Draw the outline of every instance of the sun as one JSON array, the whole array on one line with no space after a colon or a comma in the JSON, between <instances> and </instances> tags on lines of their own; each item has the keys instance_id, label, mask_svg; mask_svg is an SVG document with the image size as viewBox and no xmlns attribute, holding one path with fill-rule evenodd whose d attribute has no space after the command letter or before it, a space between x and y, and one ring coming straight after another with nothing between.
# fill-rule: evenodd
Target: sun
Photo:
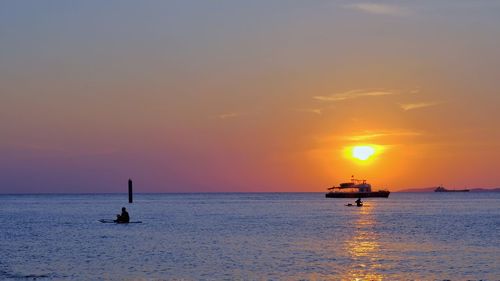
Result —
<instances>
[{"instance_id":1,"label":"sun","mask_svg":"<svg viewBox=\"0 0 500 281\"><path fill-rule=\"evenodd\" d=\"M354 146L352 149L351 154L352 152L352 157L362 161L365 161L369 159L375 152L375 148L371 146Z\"/></svg>"},{"instance_id":2,"label":"sun","mask_svg":"<svg viewBox=\"0 0 500 281\"><path fill-rule=\"evenodd\" d=\"M376 159L378 159L381 154L385 152L388 147L386 145L372 144L355 144L357 145L346 146L343 150L343 156L347 159L351 160L360 165L368 165L373 164Z\"/></svg>"}]
</instances>

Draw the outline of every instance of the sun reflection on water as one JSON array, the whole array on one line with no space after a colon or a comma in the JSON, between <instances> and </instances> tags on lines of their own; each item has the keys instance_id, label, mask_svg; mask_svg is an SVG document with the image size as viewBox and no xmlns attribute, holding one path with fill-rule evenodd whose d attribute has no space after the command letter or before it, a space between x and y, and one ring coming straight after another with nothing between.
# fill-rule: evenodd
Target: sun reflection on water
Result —
<instances>
[{"instance_id":1,"label":"sun reflection on water","mask_svg":"<svg viewBox=\"0 0 500 281\"><path fill-rule=\"evenodd\" d=\"M383 276L377 272L382 266L380 263L381 256L380 249L380 245L378 242L378 235L375 233L374 228L377 223L373 215L373 210L375 202L370 202L361 208L357 208L357 217L354 223L355 227L351 239L347 240L344 245L345 249L352 261L345 275L348 280L383 280Z\"/></svg>"}]
</instances>

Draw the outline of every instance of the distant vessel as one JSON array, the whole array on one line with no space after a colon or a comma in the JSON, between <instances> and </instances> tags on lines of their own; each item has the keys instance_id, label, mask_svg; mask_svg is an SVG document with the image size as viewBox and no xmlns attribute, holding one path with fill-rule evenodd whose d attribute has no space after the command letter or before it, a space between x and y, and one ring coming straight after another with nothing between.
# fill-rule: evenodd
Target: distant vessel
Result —
<instances>
[{"instance_id":1,"label":"distant vessel","mask_svg":"<svg viewBox=\"0 0 500 281\"><path fill-rule=\"evenodd\" d=\"M355 179L352 175L351 182L341 183L340 186L334 186L327 189L331 191L325 194L325 197L330 198L358 198L377 197L381 197L388 198L390 191L385 190L373 191L372 192L371 185L364 180L359 180Z\"/></svg>"},{"instance_id":2,"label":"distant vessel","mask_svg":"<svg viewBox=\"0 0 500 281\"><path fill-rule=\"evenodd\" d=\"M467 192L471 191L469 189L455 190L451 190L447 189L442 186L438 186L434 191L435 192Z\"/></svg>"}]
</instances>

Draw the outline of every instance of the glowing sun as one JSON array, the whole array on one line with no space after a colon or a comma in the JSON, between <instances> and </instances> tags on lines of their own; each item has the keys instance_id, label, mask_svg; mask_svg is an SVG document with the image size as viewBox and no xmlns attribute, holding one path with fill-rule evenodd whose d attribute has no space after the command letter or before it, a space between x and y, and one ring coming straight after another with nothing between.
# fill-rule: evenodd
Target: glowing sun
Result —
<instances>
[{"instance_id":1,"label":"glowing sun","mask_svg":"<svg viewBox=\"0 0 500 281\"><path fill-rule=\"evenodd\" d=\"M371 146L354 146L352 149L352 157L358 159L362 161L368 160L375 152L375 148Z\"/></svg>"}]
</instances>

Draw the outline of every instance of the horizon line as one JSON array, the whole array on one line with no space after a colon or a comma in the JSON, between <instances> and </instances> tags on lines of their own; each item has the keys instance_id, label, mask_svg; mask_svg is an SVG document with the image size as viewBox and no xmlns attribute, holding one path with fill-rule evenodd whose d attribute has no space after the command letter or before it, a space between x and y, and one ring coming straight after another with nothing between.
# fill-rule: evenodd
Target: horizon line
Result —
<instances>
[{"instance_id":1,"label":"horizon line","mask_svg":"<svg viewBox=\"0 0 500 281\"><path fill-rule=\"evenodd\" d=\"M290 194L313 193L324 193L327 191L229 191L207 191L203 192L138 192L133 194L162 194L181 195L190 194L188 195L203 194L274 194ZM128 194L128 192L33 192L11 193L4 193L0 192L0 196L5 195L119 195ZM422 188L408 188L400 190L390 191L392 193L420 193L433 192L425 190L434 187L424 187ZM475 188L468 188L472 191L477 190L483 190L486 192L490 191L493 192L500 189L500 187L494 187L488 188L479 187Z\"/></svg>"}]
</instances>

